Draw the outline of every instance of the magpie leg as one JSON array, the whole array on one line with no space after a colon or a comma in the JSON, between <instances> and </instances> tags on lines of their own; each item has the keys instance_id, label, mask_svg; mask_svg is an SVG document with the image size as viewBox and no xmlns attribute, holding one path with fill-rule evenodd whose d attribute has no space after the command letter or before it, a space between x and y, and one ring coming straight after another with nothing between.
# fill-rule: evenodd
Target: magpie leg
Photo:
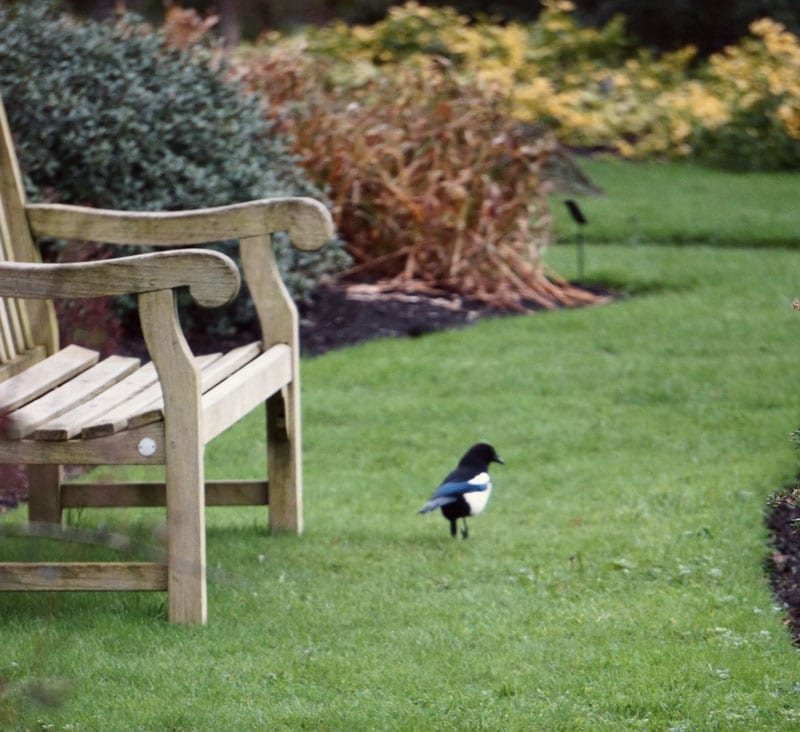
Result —
<instances>
[{"instance_id":1,"label":"magpie leg","mask_svg":"<svg viewBox=\"0 0 800 732\"><path fill-rule=\"evenodd\" d=\"M457 531L457 524L456 519L450 519L450 529L451 537L455 538Z\"/></svg>"},{"instance_id":2,"label":"magpie leg","mask_svg":"<svg viewBox=\"0 0 800 732\"><path fill-rule=\"evenodd\" d=\"M461 532L462 538L463 539L467 539L468 537L468 529L466 521L466 518L462 518L463 524L463 528Z\"/></svg>"}]
</instances>

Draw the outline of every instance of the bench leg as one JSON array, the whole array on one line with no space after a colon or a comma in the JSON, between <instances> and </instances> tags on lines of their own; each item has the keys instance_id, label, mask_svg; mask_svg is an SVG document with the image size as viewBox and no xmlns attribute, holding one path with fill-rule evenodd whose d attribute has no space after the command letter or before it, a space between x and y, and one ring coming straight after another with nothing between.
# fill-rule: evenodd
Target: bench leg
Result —
<instances>
[{"instance_id":1,"label":"bench leg","mask_svg":"<svg viewBox=\"0 0 800 732\"><path fill-rule=\"evenodd\" d=\"M164 412L168 558L168 610L170 622L186 624L204 624L207 619L205 519L204 510L204 447L200 413L200 376L192 355L180 328L175 298L171 290L141 293L139 300L140 319L145 340L160 377L165 403Z\"/></svg>"},{"instance_id":2,"label":"bench leg","mask_svg":"<svg viewBox=\"0 0 800 732\"><path fill-rule=\"evenodd\" d=\"M29 521L34 522L61 524L62 520L61 486L63 474L62 467L58 465L28 465L29 495L28 501L29 513Z\"/></svg>"},{"instance_id":3,"label":"bench leg","mask_svg":"<svg viewBox=\"0 0 800 732\"><path fill-rule=\"evenodd\" d=\"M166 470L168 560L168 611L170 621L183 624L204 624L207 620L206 554L203 449L201 443L184 433L180 442L172 443L167 437L168 445L176 445L173 449L168 450Z\"/></svg>"},{"instance_id":4,"label":"bench leg","mask_svg":"<svg viewBox=\"0 0 800 732\"><path fill-rule=\"evenodd\" d=\"M267 400L267 427L269 487L269 523L271 531L286 531L301 534L303 529L302 491L301 440L298 383L296 380Z\"/></svg>"}]
</instances>

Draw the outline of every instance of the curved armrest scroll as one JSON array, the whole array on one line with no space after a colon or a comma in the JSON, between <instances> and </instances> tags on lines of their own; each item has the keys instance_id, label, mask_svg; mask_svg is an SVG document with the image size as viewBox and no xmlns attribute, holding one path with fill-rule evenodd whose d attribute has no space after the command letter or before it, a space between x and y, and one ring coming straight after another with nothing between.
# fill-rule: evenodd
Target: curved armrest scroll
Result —
<instances>
[{"instance_id":1,"label":"curved armrest scroll","mask_svg":"<svg viewBox=\"0 0 800 732\"><path fill-rule=\"evenodd\" d=\"M191 245L231 239L239 239L286 231L296 248L309 251L318 249L335 235L330 212L318 200L302 197L265 199L226 206L188 211L162 212L138 212L118 211L57 204L30 204L25 207L33 235L69 239L76 239L118 244L161 246Z\"/></svg>"},{"instance_id":2,"label":"curved armrest scroll","mask_svg":"<svg viewBox=\"0 0 800 732\"><path fill-rule=\"evenodd\" d=\"M211 250L184 249L175 251L144 254L92 262L45 264L8 262L0 263L0 296L38 299L95 297L148 292L186 286L197 303L205 307L220 307L234 299L240 287L239 271L231 259L225 255Z\"/></svg>"}]
</instances>

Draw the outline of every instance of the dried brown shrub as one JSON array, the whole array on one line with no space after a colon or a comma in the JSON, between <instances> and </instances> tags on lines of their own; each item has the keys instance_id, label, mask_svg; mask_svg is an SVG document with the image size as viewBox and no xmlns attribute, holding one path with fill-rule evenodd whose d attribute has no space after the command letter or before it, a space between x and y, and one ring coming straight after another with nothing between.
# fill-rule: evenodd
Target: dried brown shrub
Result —
<instances>
[{"instance_id":1,"label":"dried brown shrub","mask_svg":"<svg viewBox=\"0 0 800 732\"><path fill-rule=\"evenodd\" d=\"M195 10L190 8L184 8L169 1L165 2L166 10L163 26L163 32L167 45L181 50L185 50L201 43L208 37L208 32L219 23L219 16L211 14L204 18Z\"/></svg>"},{"instance_id":2,"label":"dried brown shrub","mask_svg":"<svg viewBox=\"0 0 800 732\"><path fill-rule=\"evenodd\" d=\"M380 281L385 289L433 293L456 292L499 307L520 308L532 302L545 307L591 303L593 295L547 277L539 255L547 242L549 227L546 192L539 173L550 156L561 152L552 138L525 139L511 119L505 97L458 79L444 63L393 69L390 74L371 73L358 84L351 78L335 80L339 70L326 61L283 47L241 55L236 68L236 75L267 100L268 111L294 139L295 149L316 181L330 189L336 224L356 264L351 274Z\"/></svg>"}]
</instances>

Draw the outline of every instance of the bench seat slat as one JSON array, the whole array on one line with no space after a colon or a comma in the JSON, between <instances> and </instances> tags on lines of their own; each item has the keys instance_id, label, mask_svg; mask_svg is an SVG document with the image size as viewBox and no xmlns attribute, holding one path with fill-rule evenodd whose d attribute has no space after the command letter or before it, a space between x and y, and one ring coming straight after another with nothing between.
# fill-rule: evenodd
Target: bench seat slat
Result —
<instances>
[{"instance_id":1,"label":"bench seat slat","mask_svg":"<svg viewBox=\"0 0 800 732\"><path fill-rule=\"evenodd\" d=\"M34 364L43 361L46 357L46 352L43 346L36 346L20 354L11 361L0 364L0 383L29 368Z\"/></svg>"},{"instance_id":2,"label":"bench seat slat","mask_svg":"<svg viewBox=\"0 0 800 732\"><path fill-rule=\"evenodd\" d=\"M114 409L128 402L142 391L156 383L158 378L154 364L149 362L95 398L78 406L57 418L42 425L33 435L34 440L65 440L78 436L86 425L95 422Z\"/></svg>"},{"instance_id":3,"label":"bench seat slat","mask_svg":"<svg viewBox=\"0 0 800 732\"><path fill-rule=\"evenodd\" d=\"M291 382L293 370L291 348L285 344L276 344L215 388L204 393L202 400L204 438L207 443L269 396Z\"/></svg>"},{"instance_id":4,"label":"bench seat slat","mask_svg":"<svg viewBox=\"0 0 800 732\"><path fill-rule=\"evenodd\" d=\"M133 415L145 412L152 404L161 402L161 385L157 380L141 390L130 398L114 406L103 414L85 423L80 432L81 437L85 439L91 439L108 436L130 427L129 421ZM201 369L213 363L222 357L221 352L198 357L196 361ZM159 409L158 416L149 422L158 421L163 415Z\"/></svg>"},{"instance_id":5,"label":"bench seat slat","mask_svg":"<svg viewBox=\"0 0 800 732\"><path fill-rule=\"evenodd\" d=\"M2 426L4 436L14 439L20 439L34 432L38 427L102 393L110 387L134 371L140 364L139 360L131 357L112 356L82 372L66 383L56 388L39 398L8 415Z\"/></svg>"},{"instance_id":6,"label":"bench seat slat","mask_svg":"<svg viewBox=\"0 0 800 732\"><path fill-rule=\"evenodd\" d=\"M259 341L234 349L212 364L201 366L201 392L206 393L253 360L261 353L261 346ZM142 426L163 419L163 396L160 397L149 404L142 410L132 415L126 427L131 428Z\"/></svg>"},{"instance_id":7,"label":"bench seat slat","mask_svg":"<svg viewBox=\"0 0 800 732\"><path fill-rule=\"evenodd\" d=\"M201 392L205 393L261 354L262 350L260 342L254 342L249 344L236 348L227 353L220 359L207 367L201 369Z\"/></svg>"},{"instance_id":8,"label":"bench seat slat","mask_svg":"<svg viewBox=\"0 0 800 732\"><path fill-rule=\"evenodd\" d=\"M7 413L30 402L64 383L76 375L97 363L100 355L95 351L75 345L70 345L42 361L19 373L0 384L0 413Z\"/></svg>"}]
</instances>

